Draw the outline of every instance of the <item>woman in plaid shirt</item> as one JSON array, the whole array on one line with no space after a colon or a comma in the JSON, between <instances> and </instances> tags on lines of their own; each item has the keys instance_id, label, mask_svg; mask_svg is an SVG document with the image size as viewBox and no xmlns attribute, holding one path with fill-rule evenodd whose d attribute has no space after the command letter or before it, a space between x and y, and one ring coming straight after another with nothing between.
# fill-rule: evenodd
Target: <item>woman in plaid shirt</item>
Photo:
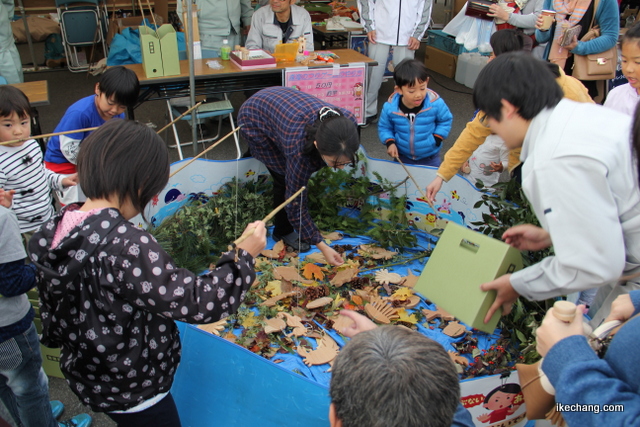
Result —
<instances>
[{"instance_id":1,"label":"woman in plaid shirt","mask_svg":"<svg viewBox=\"0 0 640 427\"><path fill-rule=\"evenodd\" d=\"M238 116L238 123L241 127L240 132L249 145L251 155L265 164L274 179L274 207L280 204L307 183L312 174L326 166L342 169L346 165L356 163L359 137L355 118L350 112L341 110L311 95L287 87L272 87L260 91L248 99L241 107ZM316 245L330 264L339 265L343 263L342 257L324 242L307 209L307 197L304 191L301 197L297 198L275 216L273 236L277 240L283 240L296 251L304 252L309 250L311 244Z\"/></svg>"}]
</instances>

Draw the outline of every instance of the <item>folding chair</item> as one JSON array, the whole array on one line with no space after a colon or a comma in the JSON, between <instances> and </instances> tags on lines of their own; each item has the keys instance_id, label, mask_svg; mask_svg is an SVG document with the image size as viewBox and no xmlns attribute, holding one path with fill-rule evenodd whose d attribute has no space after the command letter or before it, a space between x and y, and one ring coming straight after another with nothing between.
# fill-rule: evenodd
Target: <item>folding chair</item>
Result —
<instances>
[{"instance_id":1,"label":"folding chair","mask_svg":"<svg viewBox=\"0 0 640 427\"><path fill-rule=\"evenodd\" d=\"M207 118L218 117L218 127L216 135L206 139L200 132L200 138L194 143L200 143L205 144L217 140L220 136L223 116L228 116L232 128L236 128L233 117L234 108L224 93L224 99L205 103L196 109L196 122L199 123ZM189 98L176 98L167 100L167 104L169 119L170 123L177 117L184 113L189 108L190 104ZM182 143L181 144L175 122L172 126L176 145L170 148L177 148L181 160L183 159L182 146L193 145L194 141ZM235 141L237 153L237 158L240 159L242 154L240 148L238 135L236 131L233 135ZM180 119L191 122L193 111Z\"/></svg>"},{"instance_id":2,"label":"folding chair","mask_svg":"<svg viewBox=\"0 0 640 427\"><path fill-rule=\"evenodd\" d=\"M56 0L56 6L60 22L62 37L69 70L73 72L79 72L88 70L90 66L91 58L87 58L86 64L81 64L81 60L78 55L78 47L91 46L94 50L97 45L101 45L105 54L107 53L104 34L102 10L98 0Z\"/></svg>"}]
</instances>

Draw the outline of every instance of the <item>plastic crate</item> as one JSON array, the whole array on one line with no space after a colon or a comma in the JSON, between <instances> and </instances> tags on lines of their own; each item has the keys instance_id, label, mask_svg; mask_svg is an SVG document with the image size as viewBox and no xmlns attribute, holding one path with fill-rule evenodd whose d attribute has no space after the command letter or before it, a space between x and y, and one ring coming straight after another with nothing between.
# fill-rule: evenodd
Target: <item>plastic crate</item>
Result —
<instances>
[{"instance_id":1,"label":"plastic crate","mask_svg":"<svg viewBox=\"0 0 640 427\"><path fill-rule=\"evenodd\" d=\"M442 30L428 30L426 38L426 44L448 53L458 56L462 53L471 52L478 52L488 57L489 53L485 53L479 52L477 48L472 50L467 50L463 45L456 43L455 37L443 32Z\"/></svg>"}]
</instances>

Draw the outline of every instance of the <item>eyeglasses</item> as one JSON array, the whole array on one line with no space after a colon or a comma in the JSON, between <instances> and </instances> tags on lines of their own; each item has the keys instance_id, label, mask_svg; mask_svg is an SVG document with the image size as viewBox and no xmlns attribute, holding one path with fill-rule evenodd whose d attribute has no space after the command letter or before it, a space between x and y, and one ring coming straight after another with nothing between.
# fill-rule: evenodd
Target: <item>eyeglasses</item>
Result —
<instances>
[{"instance_id":1,"label":"eyeglasses","mask_svg":"<svg viewBox=\"0 0 640 427\"><path fill-rule=\"evenodd\" d=\"M489 117L484 113L478 113L478 119L481 124L485 127L490 127L489 123L488 122Z\"/></svg>"},{"instance_id":2,"label":"eyeglasses","mask_svg":"<svg viewBox=\"0 0 640 427\"><path fill-rule=\"evenodd\" d=\"M353 162L351 161L347 162L343 162L341 163L335 160L332 160L333 164L330 164L322 154L321 156L323 160L327 166L336 169L341 169L349 165L353 166Z\"/></svg>"}]
</instances>

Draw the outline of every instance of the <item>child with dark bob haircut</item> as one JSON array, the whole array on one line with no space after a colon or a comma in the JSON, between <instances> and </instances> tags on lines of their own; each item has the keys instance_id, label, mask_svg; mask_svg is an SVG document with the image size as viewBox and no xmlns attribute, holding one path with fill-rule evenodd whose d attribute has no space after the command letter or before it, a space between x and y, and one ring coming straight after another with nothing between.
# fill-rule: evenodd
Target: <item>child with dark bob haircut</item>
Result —
<instances>
[{"instance_id":1,"label":"child with dark bob haircut","mask_svg":"<svg viewBox=\"0 0 640 427\"><path fill-rule=\"evenodd\" d=\"M3 202L4 206L12 209L17 218L21 233L29 233L37 229L54 215L53 202L50 189L59 190L76 184L76 175L65 177L44 168L40 146L34 139L30 139L31 131L31 107L25 94L14 86L4 85L0 87L0 142L19 141L10 144L0 145L0 187L13 195L13 203Z\"/></svg>"},{"instance_id":2,"label":"child with dark bob haircut","mask_svg":"<svg viewBox=\"0 0 640 427\"><path fill-rule=\"evenodd\" d=\"M169 391L180 360L180 342L175 320L192 323L210 323L235 313L255 278L254 259L266 245L266 230L263 222L257 221L248 226L244 234L251 234L235 250L223 254L214 269L200 276L178 267L149 233L133 226L128 220L142 211L152 197L166 186L169 176L169 156L163 140L148 127L131 121L114 120L100 127L83 142L78 159L78 175L87 196L86 203L69 205L34 235L29 247L30 256L39 271L37 281L41 299L42 341L47 347L61 347L60 367L68 383L82 402L98 412L104 412L121 426L180 426L178 414Z\"/></svg>"},{"instance_id":3,"label":"child with dark bob haircut","mask_svg":"<svg viewBox=\"0 0 640 427\"><path fill-rule=\"evenodd\" d=\"M434 91L427 89L429 78L427 70L423 63L414 59L405 59L394 69L395 91L383 107L378 126L379 139L387 146L387 153L394 159L398 158L405 163L432 166L440 166L440 153L442 142L448 135L452 126L453 117L448 107L442 98Z\"/></svg>"},{"instance_id":4,"label":"child with dark bob haircut","mask_svg":"<svg viewBox=\"0 0 640 427\"><path fill-rule=\"evenodd\" d=\"M114 118L124 119L124 110L135 105L139 94L139 81L134 71L121 66L108 68L94 88L95 93L76 102L68 108L54 132L62 132L97 127ZM74 174L77 170L76 165L80 144L92 131L81 132L51 137L48 142L44 160L47 168L55 172L63 174ZM59 193L61 203L66 204L75 202L84 201L85 197L80 188Z\"/></svg>"}]
</instances>

